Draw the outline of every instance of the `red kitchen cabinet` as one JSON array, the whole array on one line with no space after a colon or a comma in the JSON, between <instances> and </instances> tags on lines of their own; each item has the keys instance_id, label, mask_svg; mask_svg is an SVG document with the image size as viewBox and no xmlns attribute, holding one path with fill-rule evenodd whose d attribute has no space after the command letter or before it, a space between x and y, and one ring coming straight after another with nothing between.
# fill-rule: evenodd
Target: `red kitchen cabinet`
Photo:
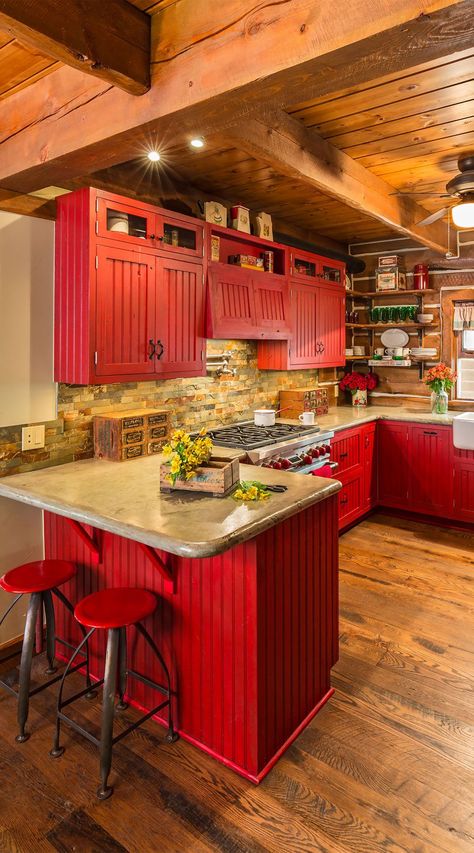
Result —
<instances>
[{"instance_id":1,"label":"red kitchen cabinet","mask_svg":"<svg viewBox=\"0 0 474 853\"><path fill-rule=\"evenodd\" d=\"M120 376L153 374L155 370L153 347L149 342L155 337L156 291L156 263L153 255L140 254L114 245L97 247L95 339L94 364L96 378Z\"/></svg>"},{"instance_id":2,"label":"red kitchen cabinet","mask_svg":"<svg viewBox=\"0 0 474 853\"><path fill-rule=\"evenodd\" d=\"M202 242L203 226L188 217L168 216L166 211L93 189L85 189L59 197L56 227L55 315L55 380L72 384L88 384L146 379L158 374L163 378L204 375L205 370L203 351L204 324ZM172 236L173 246L160 239L168 228L178 232Z\"/></svg>"},{"instance_id":3,"label":"red kitchen cabinet","mask_svg":"<svg viewBox=\"0 0 474 853\"><path fill-rule=\"evenodd\" d=\"M376 446L376 423L370 423L361 427L362 459L363 468L362 509L365 511L370 509L376 505L377 501L377 469Z\"/></svg>"},{"instance_id":4,"label":"red kitchen cabinet","mask_svg":"<svg viewBox=\"0 0 474 853\"><path fill-rule=\"evenodd\" d=\"M451 515L453 506L453 471L452 448L452 427L414 424L409 426L409 470L408 509L431 515Z\"/></svg>"},{"instance_id":5,"label":"red kitchen cabinet","mask_svg":"<svg viewBox=\"0 0 474 853\"><path fill-rule=\"evenodd\" d=\"M288 285L285 277L263 272L254 272L227 264L212 264L209 269L208 286L207 337L212 338L262 339L267 337L274 339L291 337Z\"/></svg>"},{"instance_id":6,"label":"red kitchen cabinet","mask_svg":"<svg viewBox=\"0 0 474 853\"><path fill-rule=\"evenodd\" d=\"M345 289L339 285L320 283L312 280L310 275L301 274L299 278L290 279L290 298L292 339L288 342L264 342L258 345L258 365L260 369L290 370L294 369L343 366L345 362Z\"/></svg>"},{"instance_id":7,"label":"red kitchen cabinet","mask_svg":"<svg viewBox=\"0 0 474 853\"><path fill-rule=\"evenodd\" d=\"M409 449L409 427L408 423L381 421L377 425L378 434L377 438L378 448L377 458L378 462L378 504L404 509L408 509L409 473L410 458Z\"/></svg>"},{"instance_id":8,"label":"red kitchen cabinet","mask_svg":"<svg viewBox=\"0 0 474 853\"><path fill-rule=\"evenodd\" d=\"M340 530L355 520L361 515L363 498L362 491L362 482L361 471L344 475L335 478L340 479L342 487L338 495L338 505L339 527Z\"/></svg>"},{"instance_id":9,"label":"red kitchen cabinet","mask_svg":"<svg viewBox=\"0 0 474 853\"><path fill-rule=\"evenodd\" d=\"M339 474L342 474L356 467L360 467L362 458L362 434L360 426L337 432L331 443L331 460L337 463L336 478L339 479Z\"/></svg>"},{"instance_id":10,"label":"red kitchen cabinet","mask_svg":"<svg viewBox=\"0 0 474 853\"><path fill-rule=\"evenodd\" d=\"M453 508L455 518L462 521L474 523L474 451L462 450L454 447L454 485Z\"/></svg>"}]
</instances>

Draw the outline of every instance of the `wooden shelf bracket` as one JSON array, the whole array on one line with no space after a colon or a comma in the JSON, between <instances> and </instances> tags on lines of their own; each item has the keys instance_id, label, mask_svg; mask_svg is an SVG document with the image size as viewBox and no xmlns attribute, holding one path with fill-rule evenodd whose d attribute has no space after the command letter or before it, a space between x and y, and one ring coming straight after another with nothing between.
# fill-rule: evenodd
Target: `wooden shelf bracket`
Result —
<instances>
[{"instance_id":1,"label":"wooden shelf bracket","mask_svg":"<svg viewBox=\"0 0 474 853\"><path fill-rule=\"evenodd\" d=\"M149 545L142 543L138 543L141 548L154 567L161 575L164 581L164 586L167 593L172 594L176 592L174 575L169 566L167 566L157 552Z\"/></svg>"},{"instance_id":2,"label":"wooden shelf bracket","mask_svg":"<svg viewBox=\"0 0 474 853\"><path fill-rule=\"evenodd\" d=\"M77 535L97 559L99 563L102 563L105 537L102 531L94 529L95 535L91 536L86 530L82 524L74 519L65 517L65 519L74 530Z\"/></svg>"}]
</instances>

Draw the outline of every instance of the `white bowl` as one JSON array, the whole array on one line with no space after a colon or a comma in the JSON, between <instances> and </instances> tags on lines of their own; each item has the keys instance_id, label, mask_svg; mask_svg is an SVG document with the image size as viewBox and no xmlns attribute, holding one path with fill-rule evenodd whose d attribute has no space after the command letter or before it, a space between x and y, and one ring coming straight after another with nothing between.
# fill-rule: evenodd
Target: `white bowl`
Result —
<instances>
[{"instance_id":1,"label":"white bowl","mask_svg":"<svg viewBox=\"0 0 474 853\"><path fill-rule=\"evenodd\" d=\"M419 314L418 316L417 314L417 319L418 323L425 324L430 324L433 320L433 314Z\"/></svg>"}]
</instances>

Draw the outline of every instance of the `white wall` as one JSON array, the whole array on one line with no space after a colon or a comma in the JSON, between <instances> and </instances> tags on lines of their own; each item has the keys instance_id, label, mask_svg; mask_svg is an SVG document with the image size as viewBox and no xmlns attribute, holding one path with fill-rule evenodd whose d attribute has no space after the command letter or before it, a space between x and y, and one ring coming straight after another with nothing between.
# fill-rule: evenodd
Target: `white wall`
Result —
<instances>
[{"instance_id":1,"label":"white wall","mask_svg":"<svg viewBox=\"0 0 474 853\"><path fill-rule=\"evenodd\" d=\"M56 388L53 382L53 298L54 276L54 224L48 221L0 212L0 427L54 419L56 415ZM0 575L18 564L43 557L42 511L2 498L0 502ZM0 645L22 634L27 601L25 596L0 629ZM0 615L13 598L0 590Z\"/></svg>"},{"instance_id":2,"label":"white wall","mask_svg":"<svg viewBox=\"0 0 474 853\"><path fill-rule=\"evenodd\" d=\"M0 211L0 427L55 419L56 415L56 392L53 380L53 298L54 276L54 222L7 213Z\"/></svg>"}]
</instances>

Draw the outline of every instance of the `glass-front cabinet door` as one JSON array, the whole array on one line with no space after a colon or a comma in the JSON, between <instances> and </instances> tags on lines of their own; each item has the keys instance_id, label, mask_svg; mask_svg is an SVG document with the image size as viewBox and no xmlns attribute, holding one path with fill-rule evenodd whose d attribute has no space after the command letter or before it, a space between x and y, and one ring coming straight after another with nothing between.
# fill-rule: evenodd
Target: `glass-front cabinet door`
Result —
<instances>
[{"instance_id":1,"label":"glass-front cabinet door","mask_svg":"<svg viewBox=\"0 0 474 853\"><path fill-rule=\"evenodd\" d=\"M340 284L345 284L345 268L344 264L331 261L327 259L323 259L321 260L319 277L326 282Z\"/></svg>"},{"instance_id":2,"label":"glass-front cabinet door","mask_svg":"<svg viewBox=\"0 0 474 853\"><path fill-rule=\"evenodd\" d=\"M320 265L317 257L313 254L302 251L292 250L290 254L290 275L295 276L293 277L304 279L309 281L314 280L318 277L320 270Z\"/></svg>"},{"instance_id":3,"label":"glass-front cabinet door","mask_svg":"<svg viewBox=\"0 0 474 853\"><path fill-rule=\"evenodd\" d=\"M143 245L156 246L156 214L146 208L137 207L117 199L97 198L96 229L97 236L122 242L133 243L137 245Z\"/></svg>"},{"instance_id":4,"label":"glass-front cabinet door","mask_svg":"<svg viewBox=\"0 0 474 853\"><path fill-rule=\"evenodd\" d=\"M203 226L200 222L195 224L191 221L187 221L160 214L157 217L157 245L164 250L168 251L172 254L187 256L192 256L202 258L203 254Z\"/></svg>"}]
</instances>

